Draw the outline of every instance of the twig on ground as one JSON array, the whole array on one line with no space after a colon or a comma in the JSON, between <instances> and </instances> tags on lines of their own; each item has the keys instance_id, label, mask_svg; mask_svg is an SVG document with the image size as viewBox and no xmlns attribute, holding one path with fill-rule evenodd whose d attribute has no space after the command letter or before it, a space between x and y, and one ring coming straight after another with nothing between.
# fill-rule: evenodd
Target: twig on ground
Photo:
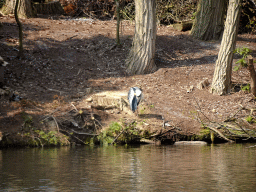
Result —
<instances>
[{"instance_id":1,"label":"twig on ground","mask_svg":"<svg viewBox=\"0 0 256 192\"><path fill-rule=\"evenodd\" d=\"M70 36L69 40L77 36L79 35L75 35L71 37Z\"/></svg>"},{"instance_id":2,"label":"twig on ground","mask_svg":"<svg viewBox=\"0 0 256 192\"><path fill-rule=\"evenodd\" d=\"M42 117L39 121L44 121L49 118L52 116L50 115L52 115L57 111L62 108L60 107L59 107L56 109L48 115Z\"/></svg>"},{"instance_id":3,"label":"twig on ground","mask_svg":"<svg viewBox=\"0 0 256 192\"><path fill-rule=\"evenodd\" d=\"M241 110L245 109L242 105L241 108L233 115L225 120L223 121L226 122L227 122L234 118Z\"/></svg>"},{"instance_id":4,"label":"twig on ground","mask_svg":"<svg viewBox=\"0 0 256 192\"><path fill-rule=\"evenodd\" d=\"M79 135L85 135L94 136L98 136L98 134L93 134L81 132L78 132L72 129L70 129L71 131Z\"/></svg>"},{"instance_id":5,"label":"twig on ground","mask_svg":"<svg viewBox=\"0 0 256 192\"><path fill-rule=\"evenodd\" d=\"M69 132L65 130L61 129L61 131L68 133L68 134L76 139L81 142L85 145L88 145L80 139Z\"/></svg>"},{"instance_id":6,"label":"twig on ground","mask_svg":"<svg viewBox=\"0 0 256 192\"><path fill-rule=\"evenodd\" d=\"M98 121L95 117L94 120L98 122L101 127L103 127L99 120Z\"/></svg>"},{"instance_id":7,"label":"twig on ground","mask_svg":"<svg viewBox=\"0 0 256 192\"><path fill-rule=\"evenodd\" d=\"M59 133L59 128L56 118L53 116L51 116L53 119L55 123L58 130Z\"/></svg>"},{"instance_id":8,"label":"twig on ground","mask_svg":"<svg viewBox=\"0 0 256 192\"><path fill-rule=\"evenodd\" d=\"M80 68L76 76L78 76L80 74L81 70Z\"/></svg>"},{"instance_id":9,"label":"twig on ground","mask_svg":"<svg viewBox=\"0 0 256 192\"><path fill-rule=\"evenodd\" d=\"M73 106L73 108L77 111L75 112L79 112L72 102L71 101L71 106Z\"/></svg>"},{"instance_id":10,"label":"twig on ground","mask_svg":"<svg viewBox=\"0 0 256 192\"><path fill-rule=\"evenodd\" d=\"M199 109L199 110L204 117L210 122L212 122L202 111L200 106L195 97L193 96L194 99ZM202 122L200 118L201 124Z\"/></svg>"},{"instance_id":11,"label":"twig on ground","mask_svg":"<svg viewBox=\"0 0 256 192\"><path fill-rule=\"evenodd\" d=\"M66 93L64 91L60 91L55 89L47 88L46 87L47 90L52 91L59 92L61 96L62 93Z\"/></svg>"}]
</instances>

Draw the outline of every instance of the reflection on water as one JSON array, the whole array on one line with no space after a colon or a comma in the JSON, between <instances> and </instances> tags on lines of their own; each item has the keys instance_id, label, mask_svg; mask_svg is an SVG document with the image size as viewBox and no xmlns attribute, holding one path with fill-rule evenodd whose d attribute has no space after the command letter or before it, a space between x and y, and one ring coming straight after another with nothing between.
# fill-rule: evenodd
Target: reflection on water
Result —
<instances>
[{"instance_id":1,"label":"reflection on water","mask_svg":"<svg viewBox=\"0 0 256 192\"><path fill-rule=\"evenodd\" d=\"M163 146L145 145L138 147L109 147L105 148L99 147L67 147L44 149L14 149L0 150L0 191L28 191L32 190L45 191L255 191L256 187L256 161L255 148L246 148L250 145L235 144L233 145L227 144L220 145L196 146Z\"/></svg>"}]
</instances>

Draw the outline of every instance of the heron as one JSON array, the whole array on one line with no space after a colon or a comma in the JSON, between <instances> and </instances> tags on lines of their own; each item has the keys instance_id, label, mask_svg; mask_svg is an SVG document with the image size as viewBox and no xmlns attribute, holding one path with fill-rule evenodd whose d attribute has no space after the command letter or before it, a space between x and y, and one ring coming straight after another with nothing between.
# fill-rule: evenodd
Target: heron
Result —
<instances>
[{"instance_id":1,"label":"heron","mask_svg":"<svg viewBox=\"0 0 256 192\"><path fill-rule=\"evenodd\" d=\"M130 106L130 107L133 112L134 113L137 109L139 104L142 97L142 89L141 89L137 87L134 87L130 88L130 89L128 93L128 99Z\"/></svg>"}]
</instances>

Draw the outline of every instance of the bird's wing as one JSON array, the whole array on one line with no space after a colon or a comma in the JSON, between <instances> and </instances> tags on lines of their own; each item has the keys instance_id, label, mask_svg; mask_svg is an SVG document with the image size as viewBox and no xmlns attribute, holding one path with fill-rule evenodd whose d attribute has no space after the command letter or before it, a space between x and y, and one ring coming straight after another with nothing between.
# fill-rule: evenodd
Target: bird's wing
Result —
<instances>
[{"instance_id":1,"label":"bird's wing","mask_svg":"<svg viewBox=\"0 0 256 192\"><path fill-rule=\"evenodd\" d=\"M139 95L141 96L137 96L137 104L138 106L142 98L142 94Z\"/></svg>"},{"instance_id":2,"label":"bird's wing","mask_svg":"<svg viewBox=\"0 0 256 192\"><path fill-rule=\"evenodd\" d=\"M135 112L137 108L138 105L137 102L138 104L137 97L135 96L132 101L132 105L131 103L132 108L131 108L133 112Z\"/></svg>"},{"instance_id":3,"label":"bird's wing","mask_svg":"<svg viewBox=\"0 0 256 192\"><path fill-rule=\"evenodd\" d=\"M132 101L132 100L134 96L134 92L133 88L130 88L129 92L128 93L128 98L129 102Z\"/></svg>"},{"instance_id":4,"label":"bird's wing","mask_svg":"<svg viewBox=\"0 0 256 192\"><path fill-rule=\"evenodd\" d=\"M138 106L142 98L142 90L140 88L136 87L134 87L136 94L137 100L137 104Z\"/></svg>"},{"instance_id":5,"label":"bird's wing","mask_svg":"<svg viewBox=\"0 0 256 192\"><path fill-rule=\"evenodd\" d=\"M128 93L128 100L131 107L132 109L132 103L134 96L134 92L133 88L130 88L130 89Z\"/></svg>"}]
</instances>

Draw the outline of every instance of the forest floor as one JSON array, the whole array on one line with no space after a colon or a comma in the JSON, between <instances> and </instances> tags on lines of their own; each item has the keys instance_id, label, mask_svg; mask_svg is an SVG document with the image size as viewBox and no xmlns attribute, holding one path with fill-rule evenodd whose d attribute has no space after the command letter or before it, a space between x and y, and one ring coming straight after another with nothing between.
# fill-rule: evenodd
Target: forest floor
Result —
<instances>
[{"instance_id":1,"label":"forest floor","mask_svg":"<svg viewBox=\"0 0 256 192\"><path fill-rule=\"evenodd\" d=\"M158 26L156 44L156 63L158 70L151 74L129 76L125 70L125 60L132 44L132 39L134 32L134 23L127 21L122 21L121 32L121 46L116 46L115 42L116 30L116 20L107 21L95 20L82 18L72 19L63 16L57 17L51 17L41 16L37 18L21 19L23 25L24 37L25 60L16 59L18 47L18 29L13 16L0 16L0 22L4 23L0 33L0 54L9 64L5 69L5 84L24 99L20 101L10 101L2 96L0 103L0 131L6 133L19 132L25 120L21 117L24 112L33 116L36 126L40 126L39 121L48 115L54 115L57 108L59 114L72 110L74 106L79 110L89 106L82 106L81 101L96 93L106 91L124 91L128 93L129 88L133 86L142 86L144 98L139 110L139 116L131 116L130 118L136 118L148 125L152 122L160 122L154 128L162 129L163 119L179 129L185 134L199 134L201 127L198 117L203 121L209 121L221 122L235 114L242 106L250 109L255 108L255 101L252 95L237 88L242 84L250 83L249 74L245 68L232 73L232 80L234 87L231 94L223 96L214 95L209 92L209 86L203 89L197 87L198 83L206 79L211 83L214 72L215 63L220 45L220 41L205 42L193 39L188 32L181 32L174 29L170 26ZM238 34L237 47L247 47L253 50L252 56L256 57L256 36L249 34ZM101 124L106 126L113 121L118 121L122 118L128 118L130 114L110 111L106 111L101 117ZM248 111L242 110L236 115L244 118L248 116ZM233 63L240 57L235 56ZM144 111L147 105L150 111Z\"/></svg>"}]
</instances>

